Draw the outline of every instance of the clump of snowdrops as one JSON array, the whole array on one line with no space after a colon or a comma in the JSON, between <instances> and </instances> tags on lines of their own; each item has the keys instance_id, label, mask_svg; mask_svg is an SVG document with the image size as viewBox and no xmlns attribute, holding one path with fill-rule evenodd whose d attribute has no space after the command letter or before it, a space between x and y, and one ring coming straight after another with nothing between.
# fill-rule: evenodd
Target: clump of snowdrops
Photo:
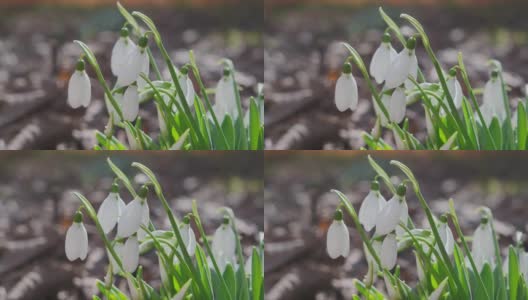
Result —
<instances>
[{"instance_id":1,"label":"clump of snowdrops","mask_svg":"<svg viewBox=\"0 0 528 300\"><path fill-rule=\"evenodd\" d=\"M120 36L113 47L111 58L111 71L116 78L112 89L108 84L102 74L99 64L89 47L81 41L75 41L82 49L83 53L69 82L68 93L68 103L72 108L87 107L91 100L91 83L86 71L86 61L92 67L100 84L104 90L105 102L109 115L109 121L104 132L96 132L97 143L95 149L113 150L130 149L136 150L167 149L178 150L182 149L221 150L258 150L263 148L264 127L263 122L264 105L262 85L257 86L257 96L249 98L249 106L245 113L241 103L241 98L235 78L234 64L228 59L222 60L223 74L214 90L215 102L210 101L210 92L204 85L192 51L189 55L190 61L179 69L174 65L152 20L141 12L129 12L118 3L118 8L125 20ZM150 101L155 103L159 125L159 134L156 139L142 130L141 119L139 115L140 105ZM156 45L170 74L170 80L163 79L159 68L152 54L150 46L152 42ZM117 129L125 130L127 139L126 143L117 139L115 135ZM192 74L199 88L196 92L190 74ZM143 22L147 29L140 26L138 21Z\"/></svg>"},{"instance_id":2,"label":"clump of snowdrops","mask_svg":"<svg viewBox=\"0 0 528 300\"><path fill-rule=\"evenodd\" d=\"M380 8L379 11L387 26L380 45L375 52L370 63L369 70L356 50L348 44L344 43L350 54L343 67L343 71L336 84L335 101L338 110L343 111L356 108L358 101L358 88L352 72L352 63L358 68L371 92L374 109L377 119L371 133L364 132L363 136L366 147L374 150L383 149L392 149L394 144L399 149L420 149L507 150L512 149L525 150L527 145L527 125L526 104L523 99L519 101L516 113L511 110L508 89L503 80L501 63L495 60L489 60L489 71L490 77L483 89L477 89L471 86L463 59L462 53L458 53L458 64L447 70L441 65L432 48L428 37L420 23L410 15L402 14L401 18L409 22L418 34L406 38L396 23ZM406 107L412 105L419 101L423 107L426 123L426 138L422 141L418 139L409 130L409 120L405 117ZM438 81L430 82L424 77L414 50L420 46L424 48L434 67ZM383 128L392 131L394 140L389 143L381 138ZM391 45L393 36L402 49L399 53ZM477 99L478 94L482 94L481 105ZM464 92L461 83L466 87Z\"/></svg>"},{"instance_id":3,"label":"clump of snowdrops","mask_svg":"<svg viewBox=\"0 0 528 300\"><path fill-rule=\"evenodd\" d=\"M377 174L371 185L371 190L362 202L358 213L344 194L333 189L340 199L340 204L336 211L333 222L328 229L327 242L327 251L331 258L348 257L350 246L349 230L344 222L344 214L349 214L362 241L368 267L368 271L363 280L354 280L357 293L352 299L426 299L430 300L447 299L457 300L462 299L488 300L527 299L528 295L528 255L523 247L522 234L518 233L514 244L509 246L506 258L502 259L490 209L481 208L481 221L472 236L466 236L462 230L454 206L453 199L449 200L449 210L439 217L433 214L422 193L418 182L409 168L398 161L391 161L391 165L402 171L406 178L396 187L386 171L369 156L369 163ZM418 228L409 215L406 199L406 185L410 185L427 217L428 228ZM417 282L413 287L400 279L399 253L409 251L415 254ZM388 201L383 197L379 180L386 186L391 197ZM382 278L383 284L374 286L378 278ZM453 233L451 227L455 229L456 239Z\"/></svg>"},{"instance_id":4,"label":"clump of snowdrops","mask_svg":"<svg viewBox=\"0 0 528 300\"><path fill-rule=\"evenodd\" d=\"M170 299L174 300L191 299L263 300L264 259L263 252L264 242L262 233L259 237L260 244L253 247L251 253L245 258L235 223L235 217L233 211L227 207L222 209L224 219L211 238L206 234L195 201L192 211L179 220L171 210L160 185L152 171L138 162L131 164L149 178L149 182L136 191L126 175L108 159L109 165L117 177L107 197L96 212L89 200L79 193L74 193L82 203L74 218L73 223L66 233L65 254L70 261L86 259L89 249L88 237L83 222L83 211L93 221L106 249L109 263L106 276L103 281L97 281L97 286L102 296L94 295L92 299ZM143 269L139 262L140 256L153 251L158 257L159 269L162 285L157 290L142 278ZM148 194L149 186L154 189L156 198L161 202L172 227L168 230L156 229L150 220L149 213L149 203ZM119 183L126 187L133 200L125 204L120 195ZM121 291L113 283L120 278L127 281L129 291ZM196 236L193 227L199 231Z\"/></svg>"}]
</instances>

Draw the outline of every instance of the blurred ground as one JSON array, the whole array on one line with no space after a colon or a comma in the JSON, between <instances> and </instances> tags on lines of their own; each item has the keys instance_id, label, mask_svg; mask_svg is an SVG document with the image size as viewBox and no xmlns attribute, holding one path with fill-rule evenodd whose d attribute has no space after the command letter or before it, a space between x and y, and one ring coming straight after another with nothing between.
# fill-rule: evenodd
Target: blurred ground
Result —
<instances>
[{"instance_id":1,"label":"blurred ground","mask_svg":"<svg viewBox=\"0 0 528 300\"><path fill-rule=\"evenodd\" d=\"M366 160L368 152L332 151L317 152L313 151L290 152L267 151L265 155L265 217L266 251L265 280L266 300L327 300L350 299L353 292L352 278L362 279L367 271L361 240L350 219L345 220L351 231L351 253L347 259L331 260L326 253L326 231L331 222L335 209L339 202L337 196L329 191L335 188L345 193L357 210L369 190L370 182L375 174ZM421 187L422 192L436 216L448 211L448 199L453 198L464 234L471 235L479 223L478 206L488 206L493 212L495 225L503 248L512 242L515 231L527 232L526 215L528 211L528 192L525 188L528 181L528 174L524 171L528 165L528 156L521 152L472 152L458 151L442 152L420 151L412 152L400 151L396 152L378 151L369 154L392 176L404 177L396 168L389 165L390 159L398 160L409 166L414 173ZM401 267L401 278L412 284L416 279L415 257L408 251L399 254L398 263ZM411 217L417 226L422 227L428 222L412 190L408 188L407 201ZM385 187L381 191L388 200L390 196Z\"/></svg>"},{"instance_id":2,"label":"blurred ground","mask_svg":"<svg viewBox=\"0 0 528 300\"><path fill-rule=\"evenodd\" d=\"M346 41L358 50L368 67L373 53L379 45L382 32L386 27L378 12L376 5L353 8L347 6L297 5L292 7L268 7L265 28L265 79L267 87L266 120L266 149L357 149L363 146L361 132L372 130L375 119L368 88L356 68L352 69L358 83L360 102L355 112L339 113L334 104L334 87L347 54L340 42ZM528 22L524 15L526 3L518 0L516 5L499 4L494 6L423 5L418 7L384 5L385 10L400 26L406 24L397 17L404 12L416 17L423 25L429 37L433 48L446 69L456 64L458 50L462 51L473 87L483 87L488 78L487 60L494 58L502 61L506 82L511 88L510 92L512 107L516 106L528 77L528 71L524 67L528 62ZM410 120L410 128L421 139L425 133L425 119L422 105L417 103L407 108L407 116ZM417 53L420 67L428 80L436 80L435 72L423 48L418 42ZM393 37L393 44L398 52L401 47ZM413 33L409 26L403 26L403 32ZM363 5L375 1L362 1ZM393 141L390 134L386 141Z\"/></svg>"},{"instance_id":3,"label":"blurred ground","mask_svg":"<svg viewBox=\"0 0 528 300\"><path fill-rule=\"evenodd\" d=\"M116 7L112 5L107 7L85 8L58 6L25 6L0 9L0 148L17 149L92 149L95 143L94 130L103 130L108 117L103 100L103 92L96 79L92 69L88 67L88 73L92 80L92 102L87 109L70 109L66 102L68 80L81 51L79 47L73 44L73 40L81 40L88 44L97 57L107 82L114 82L109 63L112 48L118 36L118 32L124 22ZM263 82L262 11L257 2L250 1L231 5L213 6L203 9L173 6L152 8L143 6L140 10L152 18L161 33L165 45L177 66L181 66L189 61L188 51L193 48L206 87L214 88L221 75L222 68L218 61L225 57L231 59L238 71L236 77L243 89L242 94L244 100L255 93L257 82ZM151 103L142 105L141 114L144 130L155 136L159 132L155 106ZM155 44L151 41L153 52L164 75L169 79L168 70L164 67Z\"/></svg>"},{"instance_id":4,"label":"blurred ground","mask_svg":"<svg viewBox=\"0 0 528 300\"><path fill-rule=\"evenodd\" d=\"M222 220L218 209L229 205L234 211L245 248L257 243L258 233L263 230L262 157L251 152L197 152L193 154L161 152L143 154L139 152L116 153L104 152L62 152L24 151L9 152L5 151L0 154L0 263L0 299L15 300L91 299L95 286L95 280L104 278L107 262L101 239L97 236L93 222L85 220L89 238L89 255L85 261L70 263L64 255L64 235L80 203L71 193L76 190L85 195L97 209L107 195L113 180L112 174L106 162L107 156L123 170L138 188L147 179L129 165L135 160L151 168L156 175L173 210L179 218L190 211L192 200L196 199L206 232L211 235ZM159 274L156 257L151 253L141 257L140 262L144 267L144 279L155 286L159 286ZM157 228L170 228L168 219L152 190L148 197L152 220ZM131 197L123 186L120 193L125 202L131 201ZM124 282L119 281L117 285L123 287Z\"/></svg>"}]
</instances>

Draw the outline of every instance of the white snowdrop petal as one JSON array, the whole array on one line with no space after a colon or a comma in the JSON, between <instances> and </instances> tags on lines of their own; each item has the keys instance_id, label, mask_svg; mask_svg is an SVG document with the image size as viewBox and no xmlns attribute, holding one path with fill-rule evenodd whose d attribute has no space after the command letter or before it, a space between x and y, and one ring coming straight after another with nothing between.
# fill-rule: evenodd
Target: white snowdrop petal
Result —
<instances>
[{"instance_id":1,"label":"white snowdrop petal","mask_svg":"<svg viewBox=\"0 0 528 300\"><path fill-rule=\"evenodd\" d=\"M381 84L385 79L387 72L387 66L390 66L391 62L391 52L395 51L391 47L390 43L382 43L377 49L374 54L370 66L370 73L375 79L378 84Z\"/></svg>"},{"instance_id":2,"label":"white snowdrop petal","mask_svg":"<svg viewBox=\"0 0 528 300\"><path fill-rule=\"evenodd\" d=\"M408 206L406 201L404 201L401 203L401 207L400 216L399 222L404 224L407 227L409 217L408 210ZM400 224L399 223L396 227L396 236L400 237L404 235L406 232L406 230L400 226Z\"/></svg>"},{"instance_id":3,"label":"white snowdrop petal","mask_svg":"<svg viewBox=\"0 0 528 300\"><path fill-rule=\"evenodd\" d=\"M107 253L109 261L112 266L113 273L115 274L119 273L120 269L119 266L111 253L107 250ZM114 244L114 250L120 259L122 262L123 260L123 250L124 244L120 242L116 242L118 243Z\"/></svg>"},{"instance_id":4,"label":"white snowdrop petal","mask_svg":"<svg viewBox=\"0 0 528 300\"><path fill-rule=\"evenodd\" d=\"M148 85L147 81L140 76L141 73L145 74L148 78L149 77L150 69L150 62L147 54L146 51L142 54L141 59L141 66L140 71L138 74L137 83L138 89L143 90L145 87L149 86Z\"/></svg>"},{"instance_id":5,"label":"white snowdrop petal","mask_svg":"<svg viewBox=\"0 0 528 300\"><path fill-rule=\"evenodd\" d=\"M135 120L138 115L139 111L139 98L138 89L135 85L130 85L126 90L123 97L123 110L122 112L125 120L130 121L131 121Z\"/></svg>"},{"instance_id":6,"label":"white snowdrop petal","mask_svg":"<svg viewBox=\"0 0 528 300\"><path fill-rule=\"evenodd\" d=\"M461 107L463 94L462 93L462 89L459 82L458 81L455 77L451 78L447 81L447 83L448 91L450 94L454 102L455 106L457 109Z\"/></svg>"},{"instance_id":7,"label":"white snowdrop petal","mask_svg":"<svg viewBox=\"0 0 528 300\"><path fill-rule=\"evenodd\" d=\"M220 106L221 106L224 112L232 117L233 121L238 117L238 113L236 101L236 97L234 89L232 77L231 76L227 76L221 78L218 83L216 88L215 97L215 103Z\"/></svg>"},{"instance_id":8,"label":"white snowdrop petal","mask_svg":"<svg viewBox=\"0 0 528 300\"><path fill-rule=\"evenodd\" d=\"M68 104L73 108L77 108L81 106L87 107L89 105L91 97L91 85L90 80L88 76L85 71L76 71L72 75L69 81L68 90Z\"/></svg>"},{"instance_id":9,"label":"white snowdrop petal","mask_svg":"<svg viewBox=\"0 0 528 300\"><path fill-rule=\"evenodd\" d=\"M376 224L376 219L381 209L379 199L378 201L379 195L379 191L373 191L371 190L362 203L360 207L358 215L360 223L361 223L367 232L373 229Z\"/></svg>"},{"instance_id":10,"label":"white snowdrop petal","mask_svg":"<svg viewBox=\"0 0 528 300\"><path fill-rule=\"evenodd\" d=\"M68 259L68 260L73 261L80 257L80 253L79 240L80 228L77 223L73 223L69 228L67 231L65 239L65 252Z\"/></svg>"},{"instance_id":11,"label":"white snowdrop petal","mask_svg":"<svg viewBox=\"0 0 528 300\"><path fill-rule=\"evenodd\" d=\"M396 265L397 255L397 245L396 236L393 234L389 234L384 239L381 247L381 251L380 258L382 266L387 269L390 270Z\"/></svg>"},{"instance_id":12,"label":"white snowdrop petal","mask_svg":"<svg viewBox=\"0 0 528 300\"><path fill-rule=\"evenodd\" d=\"M119 219L120 211L119 195L115 193L110 193L105 199L99 208L97 215L97 217L102 227L105 234L108 234L116 225Z\"/></svg>"},{"instance_id":13,"label":"white snowdrop petal","mask_svg":"<svg viewBox=\"0 0 528 300\"><path fill-rule=\"evenodd\" d=\"M144 66L144 53L141 53L141 47L134 46L128 53L125 58L125 62L120 69L118 73L118 77L116 85L119 87L127 86L131 84L136 81L141 71Z\"/></svg>"},{"instance_id":14,"label":"white snowdrop petal","mask_svg":"<svg viewBox=\"0 0 528 300\"><path fill-rule=\"evenodd\" d=\"M133 42L127 37L127 38L120 37L116 42L112 50L111 59L111 69L112 73L116 76L118 76L120 69L123 65L125 62L126 57L127 53L132 49L128 46Z\"/></svg>"},{"instance_id":15,"label":"white snowdrop petal","mask_svg":"<svg viewBox=\"0 0 528 300\"><path fill-rule=\"evenodd\" d=\"M405 91L403 88L399 87L395 89L395 90L390 98L389 107L388 106L390 117L391 117L391 121L395 123L399 123L402 122L405 116L406 106L406 100Z\"/></svg>"},{"instance_id":16,"label":"white snowdrop petal","mask_svg":"<svg viewBox=\"0 0 528 300\"><path fill-rule=\"evenodd\" d=\"M142 219L143 213L143 205L138 197L136 198L126 206L120 219L118 223L118 229L117 236L123 238L128 237L135 233L139 230Z\"/></svg>"},{"instance_id":17,"label":"white snowdrop petal","mask_svg":"<svg viewBox=\"0 0 528 300\"><path fill-rule=\"evenodd\" d=\"M132 236L127 239L122 250L123 260L123 266L126 272L133 272L137 269L139 261L139 244L136 236Z\"/></svg>"},{"instance_id":18,"label":"white snowdrop petal","mask_svg":"<svg viewBox=\"0 0 528 300\"><path fill-rule=\"evenodd\" d=\"M389 89L395 88L403 84L409 75L411 71L411 67L413 63L413 55L409 55L409 50L403 49L395 58L390 65L389 70L385 79L385 87Z\"/></svg>"},{"instance_id":19,"label":"white snowdrop petal","mask_svg":"<svg viewBox=\"0 0 528 300\"><path fill-rule=\"evenodd\" d=\"M400 221L400 216L402 208L399 197L395 195L389 200L380 213L380 215L377 219L376 226L376 235L385 235L393 231L396 227Z\"/></svg>"},{"instance_id":20,"label":"white snowdrop petal","mask_svg":"<svg viewBox=\"0 0 528 300\"><path fill-rule=\"evenodd\" d=\"M187 250L190 256L194 256L196 247L196 238L193 230L192 229L189 224L184 224L181 230L181 234Z\"/></svg>"},{"instance_id":21,"label":"white snowdrop petal","mask_svg":"<svg viewBox=\"0 0 528 300\"><path fill-rule=\"evenodd\" d=\"M328 230L327 237L327 251L329 255L333 259L337 258L340 256L347 257L349 252L349 236L348 229L342 220L340 221L336 221L334 220L330 226Z\"/></svg>"},{"instance_id":22,"label":"white snowdrop petal","mask_svg":"<svg viewBox=\"0 0 528 300\"><path fill-rule=\"evenodd\" d=\"M145 202L142 209L141 223L140 226L143 225L147 228L150 222L150 212L149 207L147 202L145 200ZM147 235L147 232L140 227L137 233L137 236L139 241L143 241Z\"/></svg>"},{"instance_id":23,"label":"white snowdrop petal","mask_svg":"<svg viewBox=\"0 0 528 300\"><path fill-rule=\"evenodd\" d=\"M190 107L194 104L195 93L194 86L191 79L187 76L186 77L186 98L187 102Z\"/></svg>"},{"instance_id":24,"label":"white snowdrop petal","mask_svg":"<svg viewBox=\"0 0 528 300\"><path fill-rule=\"evenodd\" d=\"M358 91L357 84L354 78L351 74L341 74L336 83L335 94L335 104L339 111L343 112L349 109L353 110L356 109L358 101Z\"/></svg>"},{"instance_id":25,"label":"white snowdrop petal","mask_svg":"<svg viewBox=\"0 0 528 300\"><path fill-rule=\"evenodd\" d=\"M213 238L212 249L213 247L213 252L217 254L217 255L229 257L235 254L236 246L236 238L230 226L226 225L221 225L215 232Z\"/></svg>"},{"instance_id":26,"label":"white snowdrop petal","mask_svg":"<svg viewBox=\"0 0 528 300\"><path fill-rule=\"evenodd\" d=\"M400 299L399 294L399 293L396 287L392 285L390 280L386 274L385 272L384 275L383 274L385 284L389 298L389 299L393 300Z\"/></svg>"}]
</instances>

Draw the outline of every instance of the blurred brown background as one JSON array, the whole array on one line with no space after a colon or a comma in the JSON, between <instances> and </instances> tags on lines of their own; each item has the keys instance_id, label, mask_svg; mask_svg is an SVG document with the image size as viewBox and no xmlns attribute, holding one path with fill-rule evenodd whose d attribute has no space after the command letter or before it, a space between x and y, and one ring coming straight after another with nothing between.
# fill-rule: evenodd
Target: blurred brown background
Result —
<instances>
[{"instance_id":1,"label":"blurred brown background","mask_svg":"<svg viewBox=\"0 0 528 300\"><path fill-rule=\"evenodd\" d=\"M337 189L346 194L357 210L370 189L370 182L375 175L367 160L367 155L371 155L397 183L404 178L403 173L389 164L390 160L398 160L405 164L414 172L426 200L436 216L448 210L448 199L452 197L464 234L471 235L479 223L480 217L477 209L481 206L488 206L493 212L495 225L503 249L512 242L515 231L527 232L526 216L528 212L528 192L526 188L528 181L528 154L523 152L413 151L378 151L374 152L358 151L266 151L265 156L265 192L266 276L265 280L266 300L333 300L350 299L355 290L353 286L353 278L363 279L367 271L361 240L350 218L345 220L350 231L351 251L349 257L331 260L326 253L326 232L339 201L331 189ZM401 278L413 285L416 279L416 268L414 256L408 250L399 254L398 263L401 267ZM410 215L417 227L424 227L427 222L423 211L410 186L406 194ZM382 183L382 193L387 200L392 196ZM384 290L382 280L378 280L378 287Z\"/></svg>"},{"instance_id":2,"label":"blurred brown background","mask_svg":"<svg viewBox=\"0 0 528 300\"><path fill-rule=\"evenodd\" d=\"M80 202L71 192L78 191L87 197L96 209L107 196L114 177L105 159L109 158L124 171L137 189L149 179L130 166L133 161L141 162L153 170L174 213L180 218L191 210L192 199L195 199L207 233L211 235L221 222L220 208L227 205L233 209L244 246L256 245L259 232L263 230L263 169L262 154L255 152L156 152L32 151L0 151L0 249L0 300L51 300L58 299L79 300L90 299L95 292L95 280L104 278L107 260L101 239L97 234L93 223L86 214L84 220L89 236L89 252L86 261L69 262L64 253L64 235ZM169 229L170 224L160 202L151 189L147 197L153 222L158 229ZM141 257L140 262L144 267L143 277L151 284L159 287L159 273L156 255L150 253ZM127 190L121 185L120 195L126 203L132 200ZM119 280L115 283L126 291L126 282Z\"/></svg>"}]
</instances>

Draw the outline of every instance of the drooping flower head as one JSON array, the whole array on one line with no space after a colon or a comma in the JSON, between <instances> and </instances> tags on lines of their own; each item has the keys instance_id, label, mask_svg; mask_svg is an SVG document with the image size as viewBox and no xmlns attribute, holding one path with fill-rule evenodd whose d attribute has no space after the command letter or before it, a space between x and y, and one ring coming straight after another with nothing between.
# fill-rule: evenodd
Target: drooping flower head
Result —
<instances>
[{"instance_id":1,"label":"drooping flower head","mask_svg":"<svg viewBox=\"0 0 528 300\"><path fill-rule=\"evenodd\" d=\"M339 111L343 112L347 110L347 109L354 110L356 109L358 101L358 89L357 84L351 72L352 68L350 63L346 62L343 66L342 74L341 74L336 83L335 94L335 104Z\"/></svg>"},{"instance_id":2,"label":"drooping flower head","mask_svg":"<svg viewBox=\"0 0 528 300\"><path fill-rule=\"evenodd\" d=\"M79 59L76 65L76 70L72 75L69 81L68 90L68 104L73 108L77 108L82 106L86 107L90 104L91 96L91 85L90 80L85 70L85 63L83 59Z\"/></svg>"},{"instance_id":3,"label":"drooping flower head","mask_svg":"<svg viewBox=\"0 0 528 300\"><path fill-rule=\"evenodd\" d=\"M408 217L408 213L406 210L405 198L406 188L404 184L400 184L397 189L396 195L393 196L382 209L376 223L376 230L375 235L378 236L385 235L395 230L398 225L404 217Z\"/></svg>"},{"instance_id":4,"label":"drooping flower head","mask_svg":"<svg viewBox=\"0 0 528 300\"><path fill-rule=\"evenodd\" d=\"M225 67L223 71L223 76L218 82L216 87L215 98L215 104L219 110L216 111L219 122L222 122L225 116L228 115L235 121L238 117L238 111L235 92L233 78L231 71L228 67Z\"/></svg>"},{"instance_id":5,"label":"drooping flower head","mask_svg":"<svg viewBox=\"0 0 528 300\"><path fill-rule=\"evenodd\" d=\"M339 257L339 256L346 257L348 256L350 249L350 241L349 232L343 220L343 217L341 209L337 209L334 215L334 219L328 230L327 235L327 251L329 255L333 260Z\"/></svg>"},{"instance_id":6,"label":"drooping flower head","mask_svg":"<svg viewBox=\"0 0 528 300\"><path fill-rule=\"evenodd\" d=\"M461 107L462 104L463 94L461 86L456 77L457 73L456 69L452 68L449 72L449 75L447 79L447 85L448 91L452 98L455 106L457 109Z\"/></svg>"},{"instance_id":7,"label":"drooping flower head","mask_svg":"<svg viewBox=\"0 0 528 300\"><path fill-rule=\"evenodd\" d=\"M188 253L191 257L194 256L196 247L196 238L193 230L190 225L190 218L186 215L183 219L183 224L180 229L180 230L185 247Z\"/></svg>"},{"instance_id":8,"label":"drooping flower head","mask_svg":"<svg viewBox=\"0 0 528 300\"><path fill-rule=\"evenodd\" d=\"M111 59L111 70L114 75L118 76L121 69L126 62L127 54L137 46L134 43L129 37L129 31L127 27L123 27L120 32L120 38L116 42L112 50Z\"/></svg>"},{"instance_id":9,"label":"drooping flower head","mask_svg":"<svg viewBox=\"0 0 528 300\"><path fill-rule=\"evenodd\" d=\"M499 78L499 73L496 69L491 72L490 80L486 84L484 88L483 95L483 104L481 108L482 113L486 122L488 125L495 116L499 121L502 124L506 117L506 111L503 98L501 82Z\"/></svg>"},{"instance_id":10,"label":"drooping flower head","mask_svg":"<svg viewBox=\"0 0 528 300\"><path fill-rule=\"evenodd\" d=\"M236 237L230 225L230 220L228 216L224 216L222 225L216 230L213 237L212 248L215 257L224 257L228 259L232 258L235 254L236 246Z\"/></svg>"},{"instance_id":11,"label":"drooping flower head","mask_svg":"<svg viewBox=\"0 0 528 300\"><path fill-rule=\"evenodd\" d=\"M379 188L379 181L375 180L371 182L371 187L370 191L363 201L360 207L358 215L360 223L362 224L366 231L370 231L375 227L377 219L382 209L386 204L386 200L381 194Z\"/></svg>"},{"instance_id":12,"label":"drooping flower head","mask_svg":"<svg viewBox=\"0 0 528 300\"><path fill-rule=\"evenodd\" d=\"M124 119L131 122L137 118L139 111L139 102L140 102L139 98L138 87L132 83L126 90L123 96L122 101L122 111Z\"/></svg>"},{"instance_id":13,"label":"drooping flower head","mask_svg":"<svg viewBox=\"0 0 528 300\"><path fill-rule=\"evenodd\" d=\"M382 38L382 42L373 55L372 60L370 66L370 73L375 79L378 84L380 84L384 81L387 74L388 68L397 55L397 53L394 49L391 44L391 37L389 33L385 33Z\"/></svg>"},{"instance_id":14,"label":"drooping flower head","mask_svg":"<svg viewBox=\"0 0 528 300\"><path fill-rule=\"evenodd\" d=\"M393 89L403 84L411 74L411 77L416 77L417 69L417 59L415 54L416 40L413 36L407 40L406 46L392 61L389 67L387 74L385 78L385 87L388 89Z\"/></svg>"},{"instance_id":15,"label":"drooping flower head","mask_svg":"<svg viewBox=\"0 0 528 300\"><path fill-rule=\"evenodd\" d=\"M127 53L126 58L124 62L119 69L117 73L117 77L118 76L116 85L119 87L127 86L138 80L140 74L141 73L148 73L147 67L148 69L149 59L146 50L148 43L148 38L145 36L141 36L138 41L138 47L134 47ZM140 89L144 86L138 81L138 86Z\"/></svg>"},{"instance_id":16,"label":"drooping flower head","mask_svg":"<svg viewBox=\"0 0 528 300\"><path fill-rule=\"evenodd\" d=\"M146 196L148 192L148 188L144 185L137 194L134 200L127 204L123 211L122 215L119 220L118 225L118 229L117 236L121 238L125 238L130 236L138 232L142 223L144 214L144 210L148 209L146 202Z\"/></svg>"},{"instance_id":17,"label":"drooping flower head","mask_svg":"<svg viewBox=\"0 0 528 300\"><path fill-rule=\"evenodd\" d=\"M131 235L127 240L121 250L122 256L122 260L124 271L132 273L137 269L139 261L139 244L138 240L137 235Z\"/></svg>"},{"instance_id":18,"label":"drooping flower head","mask_svg":"<svg viewBox=\"0 0 528 300\"><path fill-rule=\"evenodd\" d=\"M487 216L482 216L480 224L475 231L473 236L472 249L472 255L476 265L480 272L483 267L486 262L493 268L495 263L494 242L494 238L490 222Z\"/></svg>"},{"instance_id":19,"label":"drooping flower head","mask_svg":"<svg viewBox=\"0 0 528 300\"><path fill-rule=\"evenodd\" d=\"M398 250L397 246L396 235L392 233L386 236L383 241L381 246L380 257L381 264L384 269L391 270L396 265L397 257L397 250Z\"/></svg>"},{"instance_id":20,"label":"drooping flower head","mask_svg":"<svg viewBox=\"0 0 528 300\"><path fill-rule=\"evenodd\" d=\"M442 215L440 218L440 223L438 226L438 230L441 240L442 243L448 255L450 256L453 254L454 250L455 241L451 230L447 223L447 219L448 220L446 215ZM436 248L439 249L437 244Z\"/></svg>"},{"instance_id":21,"label":"drooping flower head","mask_svg":"<svg viewBox=\"0 0 528 300\"><path fill-rule=\"evenodd\" d=\"M79 211L74 215L74 220L72 224L68 230L66 234L65 241L65 251L67 258L71 261L78 259L83 260L87 257L88 247L88 239L87 232L82 222L83 214Z\"/></svg>"},{"instance_id":22,"label":"drooping flower head","mask_svg":"<svg viewBox=\"0 0 528 300\"><path fill-rule=\"evenodd\" d=\"M97 215L97 217L106 235L111 232L116 225L126 205L119 195L119 186L115 183L114 183L109 194L105 199L99 208Z\"/></svg>"},{"instance_id":23,"label":"drooping flower head","mask_svg":"<svg viewBox=\"0 0 528 300\"><path fill-rule=\"evenodd\" d=\"M185 66L181 68L181 77L179 78L179 82L181 86L183 93L185 96L185 100L186 100L189 107L193 106L194 102L195 94L194 86L191 79L189 77L189 66Z\"/></svg>"}]
</instances>

